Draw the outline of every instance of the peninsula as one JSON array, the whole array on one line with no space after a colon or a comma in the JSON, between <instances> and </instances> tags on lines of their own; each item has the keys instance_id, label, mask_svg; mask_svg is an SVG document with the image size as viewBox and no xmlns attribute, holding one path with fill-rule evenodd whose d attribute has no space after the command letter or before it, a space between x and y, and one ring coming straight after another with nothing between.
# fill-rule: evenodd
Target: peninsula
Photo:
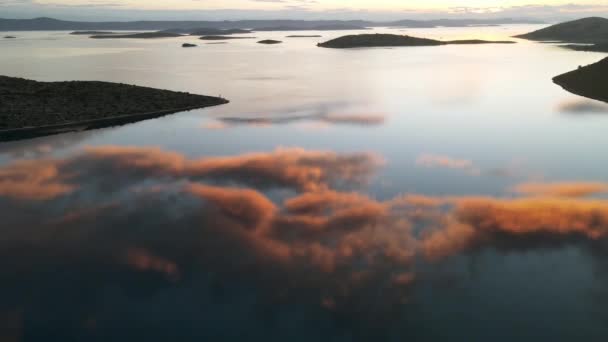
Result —
<instances>
[{"instance_id":1,"label":"peninsula","mask_svg":"<svg viewBox=\"0 0 608 342\"><path fill-rule=\"evenodd\" d=\"M509 41L498 41L468 40L443 41L409 36L405 35L383 34L362 34L358 35L349 35L341 37L322 43L317 44L317 46L327 48L351 48L374 47L391 47L414 46L435 46L457 44L461 45L464 44L510 44L515 42Z\"/></svg>"},{"instance_id":2,"label":"peninsula","mask_svg":"<svg viewBox=\"0 0 608 342\"><path fill-rule=\"evenodd\" d=\"M114 126L162 116L173 113L228 103L226 99L123 84L91 81L47 82L40 82L19 78L0 76L0 141L15 140L72 131Z\"/></svg>"},{"instance_id":3,"label":"peninsula","mask_svg":"<svg viewBox=\"0 0 608 342\"><path fill-rule=\"evenodd\" d=\"M600 101L608 102L608 57L598 62L584 67L580 67L576 70L563 74L553 78L554 83L555 83L571 93Z\"/></svg>"}]
</instances>

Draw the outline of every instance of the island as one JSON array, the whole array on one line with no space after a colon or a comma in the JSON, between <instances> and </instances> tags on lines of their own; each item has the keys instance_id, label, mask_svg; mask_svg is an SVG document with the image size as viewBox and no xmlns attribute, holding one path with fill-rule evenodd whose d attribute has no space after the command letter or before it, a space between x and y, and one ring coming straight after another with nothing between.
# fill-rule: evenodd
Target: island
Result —
<instances>
[{"instance_id":1,"label":"island","mask_svg":"<svg viewBox=\"0 0 608 342\"><path fill-rule=\"evenodd\" d=\"M15 39L16 37L17 36L12 36L8 35L3 37L6 39Z\"/></svg>"},{"instance_id":2,"label":"island","mask_svg":"<svg viewBox=\"0 0 608 342\"><path fill-rule=\"evenodd\" d=\"M514 37L536 41L553 41L573 43L588 43L595 44L597 43L608 42L608 19L599 17L591 17L562 23L529 33L516 36Z\"/></svg>"},{"instance_id":3,"label":"island","mask_svg":"<svg viewBox=\"0 0 608 342\"><path fill-rule=\"evenodd\" d=\"M241 34L245 34L252 33L252 31L251 30L239 29L224 29L202 28L198 28L200 29L189 30L191 31L187 33L195 36L204 36L213 35L220 36L224 35Z\"/></svg>"},{"instance_id":4,"label":"island","mask_svg":"<svg viewBox=\"0 0 608 342\"><path fill-rule=\"evenodd\" d=\"M263 40L256 42L259 44L264 44L269 45L280 44L283 42L278 40L266 39L268 40Z\"/></svg>"},{"instance_id":5,"label":"island","mask_svg":"<svg viewBox=\"0 0 608 342\"><path fill-rule=\"evenodd\" d=\"M181 37L184 35L180 34L162 31L158 31L156 32L148 32L128 34L109 34L93 35L89 38L98 39L144 39L165 38L170 38Z\"/></svg>"},{"instance_id":6,"label":"island","mask_svg":"<svg viewBox=\"0 0 608 342\"><path fill-rule=\"evenodd\" d=\"M358 35L349 35L341 37L322 43L317 44L317 46L327 48L340 48L338 49L349 48L376 47L391 47L414 46L431 46L472 44L511 44L516 42L505 41L464 40L448 41L443 41L409 36L405 35L385 34L362 34Z\"/></svg>"},{"instance_id":7,"label":"island","mask_svg":"<svg viewBox=\"0 0 608 342\"><path fill-rule=\"evenodd\" d=\"M255 31L329 31L364 30L368 30L369 28L365 26L342 23L327 23L329 24L317 25L302 25L294 24L282 26L278 26L262 27L255 28Z\"/></svg>"},{"instance_id":8,"label":"island","mask_svg":"<svg viewBox=\"0 0 608 342\"><path fill-rule=\"evenodd\" d=\"M561 45L561 47L577 51L596 52L601 52L608 53L608 43L597 43L599 44L583 45L577 44Z\"/></svg>"},{"instance_id":9,"label":"island","mask_svg":"<svg viewBox=\"0 0 608 342\"><path fill-rule=\"evenodd\" d=\"M70 35L109 35L118 34L120 33L108 31L73 31L75 32L71 32Z\"/></svg>"},{"instance_id":10,"label":"island","mask_svg":"<svg viewBox=\"0 0 608 342\"><path fill-rule=\"evenodd\" d=\"M447 45L467 45L486 44L516 44L516 42L514 41L489 41L476 39L473 39L469 40L459 40L445 41L444 43Z\"/></svg>"},{"instance_id":11,"label":"island","mask_svg":"<svg viewBox=\"0 0 608 342\"><path fill-rule=\"evenodd\" d=\"M115 83L91 81L42 82L19 78L0 76L0 141L16 140L71 131L92 129L120 125L158 117L174 113L228 103L225 99L221 98Z\"/></svg>"},{"instance_id":12,"label":"island","mask_svg":"<svg viewBox=\"0 0 608 342\"><path fill-rule=\"evenodd\" d=\"M571 93L592 99L601 101L608 102L608 57L599 62L586 66L581 66L576 70L563 74L553 78L554 83L560 86Z\"/></svg>"},{"instance_id":13,"label":"island","mask_svg":"<svg viewBox=\"0 0 608 342\"><path fill-rule=\"evenodd\" d=\"M217 36L214 35L210 36L204 36L199 38L199 39L204 40L226 40L245 39L255 39L258 37L245 37L225 36Z\"/></svg>"},{"instance_id":14,"label":"island","mask_svg":"<svg viewBox=\"0 0 608 342\"><path fill-rule=\"evenodd\" d=\"M189 43L186 43L182 44L182 47L185 48L198 47L196 46L198 45Z\"/></svg>"},{"instance_id":15,"label":"island","mask_svg":"<svg viewBox=\"0 0 608 342\"><path fill-rule=\"evenodd\" d=\"M318 38L323 37L320 35L288 35L290 36L286 36L286 38Z\"/></svg>"}]
</instances>

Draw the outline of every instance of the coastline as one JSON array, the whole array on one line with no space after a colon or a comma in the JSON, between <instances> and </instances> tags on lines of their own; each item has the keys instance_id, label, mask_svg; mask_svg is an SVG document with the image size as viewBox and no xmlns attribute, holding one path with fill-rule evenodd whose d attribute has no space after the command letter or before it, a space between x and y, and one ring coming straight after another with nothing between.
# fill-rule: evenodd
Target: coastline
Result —
<instances>
[{"instance_id":1,"label":"coastline","mask_svg":"<svg viewBox=\"0 0 608 342\"><path fill-rule=\"evenodd\" d=\"M193 106L181 108L169 109L160 111L132 114L122 115L111 117L87 120L58 124L28 127L0 130L0 142L4 142L29 139L45 136L72 132L83 131L111 127L124 125L161 117L173 114L230 103L226 99L223 103L211 104L203 106Z\"/></svg>"}]
</instances>

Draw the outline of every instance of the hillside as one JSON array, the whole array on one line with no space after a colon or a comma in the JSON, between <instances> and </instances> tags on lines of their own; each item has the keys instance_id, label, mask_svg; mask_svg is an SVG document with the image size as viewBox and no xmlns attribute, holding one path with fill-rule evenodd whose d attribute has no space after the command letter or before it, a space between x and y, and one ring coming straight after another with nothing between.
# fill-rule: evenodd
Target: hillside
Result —
<instances>
[{"instance_id":1,"label":"hillside","mask_svg":"<svg viewBox=\"0 0 608 342\"><path fill-rule=\"evenodd\" d=\"M516 36L518 38L539 41L558 41L576 43L595 43L608 42L608 19L599 17L590 17L568 22L562 23L529 33Z\"/></svg>"},{"instance_id":2,"label":"hillside","mask_svg":"<svg viewBox=\"0 0 608 342\"><path fill-rule=\"evenodd\" d=\"M608 102L608 57L599 62L592 64L558 76L553 79L554 82L562 87L566 90L575 94L597 100Z\"/></svg>"}]
</instances>

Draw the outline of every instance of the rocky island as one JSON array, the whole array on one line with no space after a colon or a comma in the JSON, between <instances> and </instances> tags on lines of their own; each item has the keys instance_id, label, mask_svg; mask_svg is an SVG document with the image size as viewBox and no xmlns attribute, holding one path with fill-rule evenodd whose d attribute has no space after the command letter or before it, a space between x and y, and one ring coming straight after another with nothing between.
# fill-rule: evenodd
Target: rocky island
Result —
<instances>
[{"instance_id":1,"label":"rocky island","mask_svg":"<svg viewBox=\"0 0 608 342\"><path fill-rule=\"evenodd\" d=\"M553 78L554 83L560 86L569 92L592 99L601 101L608 102L608 57L599 62L584 67L580 67L576 70L563 74Z\"/></svg>"},{"instance_id":2,"label":"rocky island","mask_svg":"<svg viewBox=\"0 0 608 342\"><path fill-rule=\"evenodd\" d=\"M227 103L228 101L222 98L205 96L116 83L90 81L40 82L19 78L0 76L0 141L16 140L77 130L82 130L114 126L162 116L173 113Z\"/></svg>"},{"instance_id":3,"label":"rocky island","mask_svg":"<svg viewBox=\"0 0 608 342\"><path fill-rule=\"evenodd\" d=\"M268 40L263 40L256 42L259 44L264 44L268 45L281 44L282 42L282 41L267 39Z\"/></svg>"},{"instance_id":4,"label":"rocky island","mask_svg":"<svg viewBox=\"0 0 608 342\"><path fill-rule=\"evenodd\" d=\"M184 48L188 48L197 47L197 45L195 44L187 43L183 43L182 46Z\"/></svg>"},{"instance_id":5,"label":"rocky island","mask_svg":"<svg viewBox=\"0 0 608 342\"><path fill-rule=\"evenodd\" d=\"M351 48L374 47L390 47L413 46L437 46L455 44L510 44L515 42L507 41L495 41L473 40L442 41L430 39L414 37L405 35L385 34L361 34L359 35L349 35L338 38L322 43L317 44L317 46L327 48Z\"/></svg>"},{"instance_id":6,"label":"rocky island","mask_svg":"<svg viewBox=\"0 0 608 342\"><path fill-rule=\"evenodd\" d=\"M103 34L93 35L89 38L98 39L144 39L165 38L170 38L181 37L184 35L180 34L162 31L158 31L156 32L148 32L128 34Z\"/></svg>"},{"instance_id":7,"label":"rocky island","mask_svg":"<svg viewBox=\"0 0 608 342\"><path fill-rule=\"evenodd\" d=\"M597 17L591 17L562 23L529 33L516 36L515 37L529 40L540 41L553 41L573 43L594 43L608 42L608 19Z\"/></svg>"}]
</instances>

